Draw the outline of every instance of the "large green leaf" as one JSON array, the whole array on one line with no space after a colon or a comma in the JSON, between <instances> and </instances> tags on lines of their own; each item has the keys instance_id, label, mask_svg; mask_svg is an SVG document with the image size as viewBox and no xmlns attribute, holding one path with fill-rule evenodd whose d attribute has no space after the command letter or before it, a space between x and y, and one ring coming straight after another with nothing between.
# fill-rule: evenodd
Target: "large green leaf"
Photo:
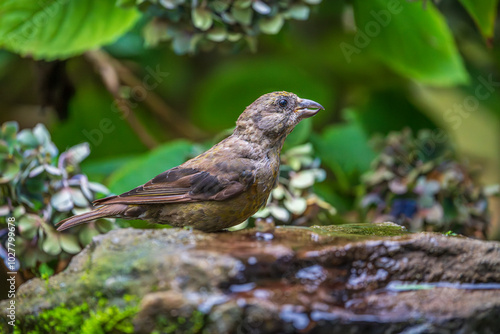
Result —
<instances>
[{"instance_id":1,"label":"large green leaf","mask_svg":"<svg viewBox=\"0 0 500 334\"><path fill-rule=\"evenodd\" d=\"M354 0L354 13L358 30L352 44L340 46L346 56L369 52L376 56L388 66L401 74L424 83L438 85L453 85L468 82L468 76L454 42L451 32L443 17L431 2L427 2L425 9L421 2L411 2L404 0L374 0L370 1Z\"/></svg>"},{"instance_id":2,"label":"large green leaf","mask_svg":"<svg viewBox=\"0 0 500 334\"><path fill-rule=\"evenodd\" d=\"M330 168L334 173L338 184L344 191L348 191L358 180L360 174L368 170L375 154L369 145L367 136L359 124L352 122L345 124L334 125L326 128L321 137L312 136L312 140L316 151L324 164Z\"/></svg>"},{"instance_id":3,"label":"large green leaf","mask_svg":"<svg viewBox=\"0 0 500 334\"><path fill-rule=\"evenodd\" d=\"M234 126L239 115L243 112L245 108L261 95L274 91L283 90L295 93L301 97L314 100L322 104L328 110L335 94L325 81L323 77L311 75L306 67L297 68L297 64L285 58L268 57L264 59L249 58L245 57L238 59L228 60L225 64L216 68L204 80L200 80L198 88L194 93L196 97L193 102L192 112L193 118L199 126L215 132L223 130ZM317 121L319 115L311 119L313 123ZM250 61L253 66L247 66Z\"/></svg>"},{"instance_id":4,"label":"large green leaf","mask_svg":"<svg viewBox=\"0 0 500 334\"><path fill-rule=\"evenodd\" d=\"M192 144L185 141L177 141L163 145L156 149L144 155L139 157L128 163L111 175L109 183L109 188L112 192L117 194L125 192L146 182L162 172L178 165L184 162L192 151Z\"/></svg>"},{"instance_id":5,"label":"large green leaf","mask_svg":"<svg viewBox=\"0 0 500 334\"><path fill-rule=\"evenodd\" d=\"M89 160L85 161L81 164L82 172L86 174L89 179L95 182L105 183L108 176L109 176L115 171L134 159L137 155L120 156L110 156L110 158Z\"/></svg>"},{"instance_id":6,"label":"large green leaf","mask_svg":"<svg viewBox=\"0 0 500 334\"><path fill-rule=\"evenodd\" d=\"M65 58L113 41L131 27L139 17L139 13L134 9L125 9L116 7L114 0L46 0L42 1L24 0L2 0L0 4L0 46L23 55L30 55L38 59L46 59Z\"/></svg>"},{"instance_id":7,"label":"large green leaf","mask_svg":"<svg viewBox=\"0 0 500 334\"><path fill-rule=\"evenodd\" d=\"M494 26L495 20L497 13L498 0L459 0L469 13L474 20L483 35L487 38L493 37L494 31Z\"/></svg>"},{"instance_id":8,"label":"large green leaf","mask_svg":"<svg viewBox=\"0 0 500 334\"><path fill-rule=\"evenodd\" d=\"M108 92L80 72L78 89L69 106L70 112L69 119L62 122L51 124L49 129L55 144L63 150L83 142L89 142L91 149L91 154L83 163L87 163L95 159L108 159L115 156L133 155L147 151L145 146L141 142L137 135L130 127ZM134 112L138 112L142 109L138 105Z\"/></svg>"},{"instance_id":9,"label":"large green leaf","mask_svg":"<svg viewBox=\"0 0 500 334\"><path fill-rule=\"evenodd\" d=\"M376 133L385 135L392 131L400 131L407 126L416 133L422 129L435 129L436 125L409 99L406 90L399 89L389 90L373 92L366 104L360 106L347 115L355 119L356 123L360 125L366 134L370 137ZM397 113L397 117L394 117L394 113Z\"/></svg>"},{"instance_id":10,"label":"large green leaf","mask_svg":"<svg viewBox=\"0 0 500 334\"><path fill-rule=\"evenodd\" d=\"M368 138L359 125L355 124L342 124L328 127L323 133L319 151L322 159L326 164L333 165L338 165L348 173L356 171L361 172L367 171L370 167L371 161L374 159L375 155L368 143Z\"/></svg>"}]
</instances>

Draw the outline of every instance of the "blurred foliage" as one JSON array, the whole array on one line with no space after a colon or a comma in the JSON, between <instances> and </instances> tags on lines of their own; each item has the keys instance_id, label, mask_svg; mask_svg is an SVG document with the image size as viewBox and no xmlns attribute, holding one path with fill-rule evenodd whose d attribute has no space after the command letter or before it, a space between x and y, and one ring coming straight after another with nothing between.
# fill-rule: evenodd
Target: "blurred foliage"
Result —
<instances>
[{"instance_id":1,"label":"blurred foliage","mask_svg":"<svg viewBox=\"0 0 500 334\"><path fill-rule=\"evenodd\" d=\"M476 173L465 165L457 162L457 158L448 141L446 134L442 130L435 131L421 130L414 139L411 130L407 129L401 132L390 133L386 138L380 137L374 139L373 144L379 153L373 163L373 169L363 175L362 179L367 191L360 204L362 208L372 209L371 216L376 221L393 221L406 226L411 231L434 231L445 232L450 230L458 233L483 239L486 237L489 220L487 197L488 193L481 187Z\"/></svg>"},{"instance_id":2,"label":"blurred foliage","mask_svg":"<svg viewBox=\"0 0 500 334\"><path fill-rule=\"evenodd\" d=\"M41 123L32 130L26 129L19 131L17 122L7 122L2 125L0 133L0 217L14 217L17 234L15 242L16 258L21 269L34 269L38 264L56 260L67 259L69 255L78 253L95 235L109 230L112 226L109 220L102 219L67 233L56 232L54 225L61 220L75 214L87 211L92 207L91 202L99 196L107 195L109 192L106 187L98 183L90 182L86 176L80 172L79 163L89 155L90 151L86 143L75 146L60 154L52 141L47 130ZM5 220L0 225L0 233L2 253L6 254L7 224Z\"/></svg>"},{"instance_id":3,"label":"blurred foliage","mask_svg":"<svg viewBox=\"0 0 500 334\"><path fill-rule=\"evenodd\" d=\"M321 164L319 158L315 158L312 145L308 143L284 151L281 158L280 174L277 187L272 192L265 207L259 210L253 217L256 218L271 218L276 222L281 224L304 225L315 225L319 224L323 221L330 221L328 214L333 215L337 212L331 205L314 193L313 187L316 183L324 181L326 177L326 172L318 166Z\"/></svg>"},{"instance_id":4,"label":"blurred foliage","mask_svg":"<svg viewBox=\"0 0 500 334\"><path fill-rule=\"evenodd\" d=\"M172 47L177 54L193 53L200 49L204 51L212 50L216 46L227 51L240 49L246 45L255 52L257 42L256 38L260 33L269 34L278 34L287 19L308 20L310 12L310 5L320 4L321 0L273 0L269 1L255 0L226 0L204 1L172 0L149 0L145 1L129 0L120 0L120 3L129 5L140 4L139 8L155 17L145 28L145 40L148 45L155 45L163 41L172 41Z\"/></svg>"}]
</instances>

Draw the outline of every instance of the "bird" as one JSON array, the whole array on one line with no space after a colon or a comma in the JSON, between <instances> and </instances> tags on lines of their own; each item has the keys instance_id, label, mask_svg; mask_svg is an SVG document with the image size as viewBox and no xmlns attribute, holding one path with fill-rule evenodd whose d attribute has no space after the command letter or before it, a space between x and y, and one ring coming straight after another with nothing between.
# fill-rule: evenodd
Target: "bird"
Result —
<instances>
[{"instance_id":1,"label":"bird","mask_svg":"<svg viewBox=\"0 0 500 334\"><path fill-rule=\"evenodd\" d=\"M269 93L261 96L246 108L236 121L236 126L232 134L205 152L189 160L154 177L146 183L120 195L111 196L93 201L96 208L92 211L70 217L59 222L57 230L62 231L80 224L102 218L142 219L152 223L168 224L174 227L190 227L206 232L219 231L242 223L265 205L272 190L277 184L280 165L280 154L286 138L300 121L313 116L325 108L315 101L300 98L294 93L279 91Z\"/></svg>"}]
</instances>

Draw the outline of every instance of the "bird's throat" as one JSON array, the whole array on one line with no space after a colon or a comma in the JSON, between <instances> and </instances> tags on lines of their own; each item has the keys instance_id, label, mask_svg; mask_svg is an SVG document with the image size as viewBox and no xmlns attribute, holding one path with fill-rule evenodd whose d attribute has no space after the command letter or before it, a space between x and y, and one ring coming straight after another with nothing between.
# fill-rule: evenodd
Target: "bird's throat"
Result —
<instances>
[{"instance_id":1,"label":"bird's throat","mask_svg":"<svg viewBox=\"0 0 500 334\"><path fill-rule=\"evenodd\" d=\"M232 136L246 142L252 146L259 147L259 149L267 151L272 150L276 150L281 151L281 149L287 136L287 133L281 134L279 135L267 133L263 131L256 127L249 127L244 129L236 128Z\"/></svg>"}]
</instances>

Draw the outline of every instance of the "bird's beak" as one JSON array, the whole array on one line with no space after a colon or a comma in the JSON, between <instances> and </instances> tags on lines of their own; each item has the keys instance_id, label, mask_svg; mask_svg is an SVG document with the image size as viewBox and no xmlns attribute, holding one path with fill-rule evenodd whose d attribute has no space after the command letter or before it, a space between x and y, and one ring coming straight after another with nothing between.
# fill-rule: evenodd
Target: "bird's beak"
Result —
<instances>
[{"instance_id":1,"label":"bird's beak","mask_svg":"<svg viewBox=\"0 0 500 334\"><path fill-rule=\"evenodd\" d=\"M299 113L299 117L302 119L311 117L315 115L320 111L318 110L324 110L324 107L320 105L320 104L316 102L311 100L298 98L298 103L295 112Z\"/></svg>"}]
</instances>

